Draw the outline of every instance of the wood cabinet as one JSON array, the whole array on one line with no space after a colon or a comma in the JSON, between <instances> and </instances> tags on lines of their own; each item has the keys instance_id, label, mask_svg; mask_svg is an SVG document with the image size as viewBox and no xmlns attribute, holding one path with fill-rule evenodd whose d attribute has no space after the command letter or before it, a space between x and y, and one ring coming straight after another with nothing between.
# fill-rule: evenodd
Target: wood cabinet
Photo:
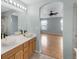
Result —
<instances>
[{"instance_id":1,"label":"wood cabinet","mask_svg":"<svg viewBox=\"0 0 79 59\"><path fill-rule=\"evenodd\" d=\"M33 54L36 48L36 38L34 38L20 45L9 51L2 55L1 54L1 59L29 59Z\"/></svg>"},{"instance_id":2,"label":"wood cabinet","mask_svg":"<svg viewBox=\"0 0 79 59\"><path fill-rule=\"evenodd\" d=\"M15 59L14 54L13 56L11 56L7 59Z\"/></svg>"},{"instance_id":3,"label":"wood cabinet","mask_svg":"<svg viewBox=\"0 0 79 59\"><path fill-rule=\"evenodd\" d=\"M29 53L28 48L25 48L24 51L24 59L29 59Z\"/></svg>"},{"instance_id":4,"label":"wood cabinet","mask_svg":"<svg viewBox=\"0 0 79 59\"><path fill-rule=\"evenodd\" d=\"M6 53L2 55L1 54L1 59L7 59L7 54Z\"/></svg>"},{"instance_id":5,"label":"wood cabinet","mask_svg":"<svg viewBox=\"0 0 79 59\"><path fill-rule=\"evenodd\" d=\"M15 54L14 53L15 59L23 59L23 44L21 45L16 47L15 50L17 50L13 52L17 52Z\"/></svg>"},{"instance_id":6,"label":"wood cabinet","mask_svg":"<svg viewBox=\"0 0 79 59\"><path fill-rule=\"evenodd\" d=\"M36 48L36 41L34 37L33 39L29 41L29 56L30 58L33 54Z\"/></svg>"},{"instance_id":7,"label":"wood cabinet","mask_svg":"<svg viewBox=\"0 0 79 59\"><path fill-rule=\"evenodd\" d=\"M29 43L29 57L33 56L32 55L32 40L30 40Z\"/></svg>"},{"instance_id":8,"label":"wood cabinet","mask_svg":"<svg viewBox=\"0 0 79 59\"><path fill-rule=\"evenodd\" d=\"M35 52L36 48L36 39L34 37L33 42L33 52Z\"/></svg>"},{"instance_id":9,"label":"wood cabinet","mask_svg":"<svg viewBox=\"0 0 79 59\"><path fill-rule=\"evenodd\" d=\"M24 59L29 59L29 50L28 52L29 48L29 42L25 42L24 45Z\"/></svg>"},{"instance_id":10,"label":"wood cabinet","mask_svg":"<svg viewBox=\"0 0 79 59\"><path fill-rule=\"evenodd\" d=\"M15 54L15 59L23 59L23 50L21 50L19 51Z\"/></svg>"}]
</instances>

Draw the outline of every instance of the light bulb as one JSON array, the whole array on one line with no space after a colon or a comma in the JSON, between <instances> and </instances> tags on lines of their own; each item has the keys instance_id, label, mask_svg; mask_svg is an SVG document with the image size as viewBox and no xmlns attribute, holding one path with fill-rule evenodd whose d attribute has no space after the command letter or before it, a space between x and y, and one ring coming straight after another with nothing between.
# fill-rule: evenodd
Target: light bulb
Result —
<instances>
[{"instance_id":1,"label":"light bulb","mask_svg":"<svg viewBox=\"0 0 79 59\"><path fill-rule=\"evenodd\" d=\"M25 9L26 11L26 8Z\"/></svg>"},{"instance_id":2,"label":"light bulb","mask_svg":"<svg viewBox=\"0 0 79 59\"><path fill-rule=\"evenodd\" d=\"M13 3L16 7L16 2L14 2Z\"/></svg>"},{"instance_id":3,"label":"light bulb","mask_svg":"<svg viewBox=\"0 0 79 59\"><path fill-rule=\"evenodd\" d=\"M19 3L18 5L17 3L17 7L20 7Z\"/></svg>"},{"instance_id":4,"label":"light bulb","mask_svg":"<svg viewBox=\"0 0 79 59\"><path fill-rule=\"evenodd\" d=\"M22 8L21 4L20 7L21 8Z\"/></svg>"},{"instance_id":5,"label":"light bulb","mask_svg":"<svg viewBox=\"0 0 79 59\"><path fill-rule=\"evenodd\" d=\"M4 2L8 2L8 0L4 0Z\"/></svg>"},{"instance_id":6,"label":"light bulb","mask_svg":"<svg viewBox=\"0 0 79 59\"><path fill-rule=\"evenodd\" d=\"M9 0L9 3L12 4L12 0Z\"/></svg>"},{"instance_id":7,"label":"light bulb","mask_svg":"<svg viewBox=\"0 0 79 59\"><path fill-rule=\"evenodd\" d=\"M23 5L22 8L23 9L24 9Z\"/></svg>"},{"instance_id":8,"label":"light bulb","mask_svg":"<svg viewBox=\"0 0 79 59\"><path fill-rule=\"evenodd\" d=\"M20 7L21 9L21 4Z\"/></svg>"}]
</instances>

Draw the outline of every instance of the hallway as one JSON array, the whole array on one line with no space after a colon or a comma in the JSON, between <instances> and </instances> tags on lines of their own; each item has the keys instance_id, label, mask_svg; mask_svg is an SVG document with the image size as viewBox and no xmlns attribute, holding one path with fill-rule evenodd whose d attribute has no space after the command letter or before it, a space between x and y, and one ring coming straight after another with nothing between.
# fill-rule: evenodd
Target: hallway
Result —
<instances>
[{"instance_id":1,"label":"hallway","mask_svg":"<svg viewBox=\"0 0 79 59\"><path fill-rule=\"evenodd\" d=\"M42 49L42 54L44 54L52 57L58 59L63 59L63 37L62 36L49 34L42 33L41 35L41 39Z\"/></svg>"}]
</instances>

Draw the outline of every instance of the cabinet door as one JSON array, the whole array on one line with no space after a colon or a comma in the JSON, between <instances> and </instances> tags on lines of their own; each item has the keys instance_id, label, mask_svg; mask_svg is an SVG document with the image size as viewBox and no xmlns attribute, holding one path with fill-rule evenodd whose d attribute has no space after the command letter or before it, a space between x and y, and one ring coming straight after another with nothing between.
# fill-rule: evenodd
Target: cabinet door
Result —
<instances>
[{"instance_id":1,"label":"cabinet door","mask_svg":"<svg viewBox=\"0 0 79 59\"><path fill-rule=\"evenodd\" d=\"M15 59L23 59L23 50L21 50L19 51L15 54Z\"/></svg>"},{"instance_id":2,"label":"cabinet door","mask_svg":"<svg viewBox=\"0 0 79 59\"><path fill-rule=\"evenodd\" d=\"M33 40L30 40L30 45L29 43L30 47L29 45L29 50L30 58L32 56L33 52Z\"/></svg>"},{"instance_id":3,"label":"cabinet door","mask_svg":"<svg viewBox=\"0 0 79 59\"><path fill-rule=\"evenodd\" d=\"M2 54L1 59L15 59L14 55L12 54L13 55L9 54L9 56L7 53L3 55Z\"/></svg>"},{"instance_id":4,"label":"cabinet door","mask_svg":"<svg viewBox=\"0 0 79 59\"><path fill-rule=\"evenodd\" d=\"M2 54L4 55L1 55L1 59L8 59L6 54Z\"/></svg>"},{"instance_id":5,"label":"cabinet door","mask_svg":"<svg viewBox=\"0 0 79 59\"><path fill-rule=\"evenodd\" d=\"M30 51L32 57L33 51L33 42L31 42L30 47Z\"/></svg>"},{"instance_id":6,"label":"cabinet door","mask_svg":"<svg viewBox=\"0 0 79 59\"><path fill-rule=\"evenodd\" d=\"M29 54L28 48L29 47L25 48L24 49L24 59L29 59L29 55L28 52Z\"/></svg>"},{"instance_id":7,"label":"cabinet door","mask_svg":"<svg viewBox=\"0 0 79 59\"><path fill-rule=\"evenodd\" d=\"M37 40L33 39L33 53L36 49L36 41Z\"/></svg>"},{"instance_id":8,"label":"cabinet door","mask_svg":"<svg viewBox=\"0 0 79 59\"><path fill-rule=\"evenodd\" d=\"M11 56L7 59L15 59L14 54L13 56Z\"/></svg>"}]
</instances>

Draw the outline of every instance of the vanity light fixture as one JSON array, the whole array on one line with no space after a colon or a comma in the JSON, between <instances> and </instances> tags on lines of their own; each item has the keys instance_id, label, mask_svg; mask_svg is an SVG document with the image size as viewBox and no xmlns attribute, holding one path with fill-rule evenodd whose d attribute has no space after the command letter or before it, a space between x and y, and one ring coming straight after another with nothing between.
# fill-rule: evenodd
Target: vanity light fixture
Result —
<instances>
[{"instance_id":1,"label":"vanity light fixture","mask_svg":"<svg viewBox=\"0 0 79 59\"><path fill-rule=\"evenodd\" d=\"M13 3L12 0L9 0L9 3L12 4Z\"/></svg>"},{"instance_id":2,"label":"vanity light fixture","mask_svg":"<svg viewBox=\"0 0 79 59\"><path fill-rule=\"evenodd\" d=\"M23 6L11 0L5 0L3 1L9 4L13 5L21 9L25 10L27 9Z\"/></svg>"},{"instance_id":3,"label":"vanity light fixture","mask_svg":"<svg viewBox=\"0 0 79 59\"><path fill-rule=\"evenodd\" d=\"M20 7L21 9L21 4Z\"/></svg>"},{"instance_id":4,"label":"vanity light fixture","mask_svg":"<svg viewBox=\"0 0 79 59\"><path fill-rule=\"evenodd\" d=\"M16 2L13 2L13 5L16 6L17 5Z\"/></svg>"},{"instance_id":5,"label":"vanity light fixture","mask_svg":"<svg viewBox=\"0 0 79 59\"><path fill-rule=\"evenodd\" d=\"M20 7L21 8L22 8L21 4Z\"/></svg>"},{"instance_id":6,"label":"vanity light fixture","mask_svg":"<svg viewBox=\"0 0 79 59\"><path fill-rule=\"evenodd\" d=\"M26 8L25 9L26 11Z\"/></svg>"},{"instance_id":7,"label":"vanity light fixture","mask_svg":"<svg viewBox=\"0 0 79 59\"><path fill-rule=\"evenodd\" d=\"M22 6L22 9L24 9L26 8Z\"/></svg>"},{"instance_id":8,"label":"vanity light fixture","mask_svg":"<svg viewBox=\"0 0 79 59\"><path fill-rule=\"evenodd\" d=\"M17 7L20 7L19 3L18 5L17 3Z\"/></svg>"},{"instance_id":9,"label":"vanity light fixture","mask_svg":"<svg viewBox=\"0 0 79 59\"><path fill-rule=\"evenodd\" d=\"M8 1L9 0L5 0L3 1L7 3Z\"/></svg>"}]
</instances>

